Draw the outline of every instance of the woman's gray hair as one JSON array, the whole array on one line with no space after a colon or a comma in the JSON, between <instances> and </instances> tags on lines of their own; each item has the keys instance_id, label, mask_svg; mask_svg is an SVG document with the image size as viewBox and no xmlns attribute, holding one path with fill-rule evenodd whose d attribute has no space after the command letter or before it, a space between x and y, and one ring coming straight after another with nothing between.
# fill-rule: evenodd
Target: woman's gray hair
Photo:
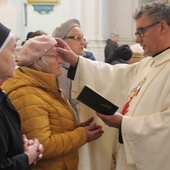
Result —
<instances>
[{"instance_id":1,"label":"woman's gray hair","mask_svg":"<svg viewBox=\"0 0 170 170\"><path fill-rule=\"evenodd\" d=\"M35 69L39 71L43 71L47 69L45 68L51 67L49 65L50 61L49 63L50 59L48 57L44 56L43 56L39 58L35 61L36 62L29 67Z\"/></svg>"},{"instance_id":2,"label":"woman's gray hair","mask_svg":"<svg viewBox=\"0 0 170 170\"><path fill-rule=\"evenodd\" d=\"M110 34L110 38L112 38L116 36L119 36L119 33L115 30Z\"/></svg>"},{"instance_id":3,"label":"woman's gray hair","mask_svg":"<svg viewBox=\"0 0 170 170\"><path fill-rule=\"evenodd\" d=\"M133 16L134 19L136 20L140 18L142 16L140 15L146 14L150 20L151 19L153 22L157 22L163 20L165 20L169 26L170 24L170 7L169 3L153 2L155 3L149 3L141 6L141 8L136 10Z\"/></svg>"}]
</instances>

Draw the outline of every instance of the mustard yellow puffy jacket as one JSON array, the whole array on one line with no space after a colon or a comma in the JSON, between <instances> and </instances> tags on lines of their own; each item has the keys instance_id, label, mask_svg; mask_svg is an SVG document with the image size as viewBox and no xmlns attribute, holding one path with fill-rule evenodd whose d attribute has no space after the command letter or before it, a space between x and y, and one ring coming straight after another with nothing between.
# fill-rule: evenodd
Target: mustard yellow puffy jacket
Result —
<instances>
[{"instance_id":1,"label":"mustard yellow puffy jacket","mask_svg":"<svg viewBox=\"0 0 170 170\"><path fill-rule=\"evenodd\" d=\"M72 109L70 105L65 98L60 93L60 88L58 82L53 74L49 74L25 67L19 67L16 71L15 77L9 79L4 83L2 87L8 96L19 113L21 121L21 127L22 133L26 134L27 138L37 138L43 145L44 149L43 157L36 165L32 166L32 170L76 170L78 163L78 148L85 144L87 140L87 134L86 130L82 127L77 127L75 117Z\"/></svg>"}]
</instances>

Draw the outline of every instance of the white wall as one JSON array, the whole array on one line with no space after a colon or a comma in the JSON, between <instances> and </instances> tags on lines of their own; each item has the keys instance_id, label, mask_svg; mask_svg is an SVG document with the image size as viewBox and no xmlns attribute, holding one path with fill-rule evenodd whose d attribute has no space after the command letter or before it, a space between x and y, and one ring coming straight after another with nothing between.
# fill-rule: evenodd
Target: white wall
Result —
<instances>
[{"instance_id":1,"label":"white wall","mask_svg":"<svg viewBox=\"0 0 170 170\"><path fill-rule=\"evenodd\" d=\"M97 60L104 61L104 51L105 41L109 36L110 32L115 29L119 31L120 35L120 44L132 44L134 41L135 23L132 18L133 13L136 8L144 1L140 0L61 0L61 5L55 6L53 11L48 14L40 14L34 10L33 5L27 5L24 11L24 3L27 0L0 0L0 21L12 29L13 32L20 37L19 44L24 40L26 36L29 31L35 31L41 29L51 35L55 27L60 25L62 22L67 20L71 18L77 18L81 23L81 27L88 41L88 49L93 52Z\"/></svg>"},{"instance_id":2,"label":"white wall","mask_svg":"<svg viewBox=\"0 0 170 170\"><path fill-rule=\"evenodd\" d=\"M20 0L0 0L0 22L1 22L8 27L11 28L12 32L20 37L21 36L22 24L21 18L20 16L22 15L22 11L21 2Z\"/></svg>"}]
</instances>

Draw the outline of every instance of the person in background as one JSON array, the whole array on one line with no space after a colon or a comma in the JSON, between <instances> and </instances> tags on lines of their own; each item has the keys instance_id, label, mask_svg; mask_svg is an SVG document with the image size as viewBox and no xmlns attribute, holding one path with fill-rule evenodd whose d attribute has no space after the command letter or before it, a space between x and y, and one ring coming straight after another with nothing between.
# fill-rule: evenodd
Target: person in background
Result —
<instances>
[{"instance_id":1,"label":"person in background","mask_svg":"<svg viewBox=\"0 0 170 170\"><path fill-rule=\"evenodd\" d=\"M31 170L30 165L36 163L42 156L43 151L43 147L35 137L33 140L28 140L26 136L21 134L20 127L20 117L3 90L0 88L0 170ZM10 30L1 23L0 24L0 79L1 83L9 78L14 76L14 69L16 65L15 61L18 61L18 57L15 51L16 49L16 41L13 35Z\"/></svg>"},{"instance_id":2,"label":"person in background","mask_svg":"<svg viewBox=\"0 0 170 170\"><path fill-rule=\"evenodd\" d=\"M38 30L32 33L30 38L32 38L36 36L45 35L47 35L47 33L42 30Z\"/></svg>"},{"instance_id":3,"label":"person in background","mask_svg":"<svg viewBox=\"0 0 170 170\"><path fill-rule=\"evenodd\" d=\"M42 30L37 30L33 32L33 31L28 32L27 37L26 35L26 40L22 42L22 44L20 45L22 45L30 38L32 38L36 36L43 35L43 34L47 35L47 33Z\"/></svg>"},{"instance_id":4,"label":"person in background","mask_svg":"<svg viewBox=\"0 0 170 170\"><path fill-rule=\"evenodd\" d=\"M80 27L80 23L79 20L75 19L69 19L61 24L60 26L55 28L52 34L53 37L58 37L64 40L77 55L81 55L82 56L84 55L85 39L84 35ZM67 62L62 62L61 66L62 72L61 76L59 76L59 80L61 87L67 98L71 104L74 110L77 120L78 122L79 117L78 113L79 107L79 103L77 99L72 96L71 91L72 87L72 83L71 79L67 78L68 69L70 65L71 64L65 63Z\"/></svg>"},{"instance_id":5,"label":"person in background","mask_svg":"<svg viewBox=\"0 0 170 170\"><path fill-rule=\"evenodd\" d=\"M83 40L85 40L84 49L84 53L83 57L84 57L88 59L94 60L95 61L96 60L92 52L91 52L87 50L87 45L88 43L86 38Z\"/></svg>"},{"instance_id":6,"label":"person in background","mask_svg":"<svg viewBox=\"0 0 170 170\"><path fill-rule=\"evenodd\" d=\"M104 47L104 51L105 61L111 57L119 47L118 43L119 39L119 35L117 31L113 31L110 35L110 37L111 38L107 39L105 49Z\"/></svg>"},{"instance_id":7,"label":"person in background","mask_svg":"<svg viewBox=\"0 0 170 170\"><path fill-rule=\"evenodd\" d=\"M94 90L98 91L106 98L118 106L119 106L119 110L111 116L108 116L100 113L96 113L108 126L119 132L119 137L113 140L118 140L117 145L116 170L161 170L169 170L170 164L169 158L170 156L170 79L170 3L153 2L152 3L144 4L134 12L134 18L136 22L135 42L140 44L144 51L144 56L150 56L143 59L139 62L132 64L119 64L114 66L100 62L93 62L75 54L71 51L68 45L60 39L57 39L58 43L57 52L62 54L62 59L68 62L72 65L68 73L70 78L74 78L73 85L73 90L75 90L79 93L84 85L89 84ZM108 146L108 141L104 144Z\"/></svg>"},{"instance_id":8,"label":"person in background","mask_svg":"<svg viewBox=\"0 0 170 170\"><path fill-rule=\"evenodd\" d=\"M113 65L118 64L128 64L128 61L131 59L132 55L132 50L131 50L129 45L123 45L119 47L112 56L105 61L105 62Z\"/></svg>"},{"instance_id":9,"label":"person in background","mask_svg":"<svg viewBox=\"0 0 170 170\"><path fill-rule=\"evenodd\" d=\"M17 69L14 77L4 82L2 86L18 111L21 119L21 130L30 138L37 137L44 147L44 151L43 158L36 165L32 167L33 170L37 170L41 169L46 170L66 170L64 169L76 170L78 165L78 149L86 143L97 139L103 135L102 127L93 122L93 117L78 125L72 108L62 91L59 84L58 78L62 73L60 67L62 61L56 50L57 41L53 37L46 35L40 35L26 41L19 53L20 61L16 64L19 66Z\"/></svg>"},{"instance_id":10,"label":"person in background","mask_svg":"<svg viewBox=\"0 0 170 170\"><path fill-rule=\"evenodd\" d=\"M130 48L132 52L132 56L130 60L127 61L128 64L132 64L140 61L145 58L144 53L144 51L141 45L137 43L136 44L130 45Z\"/></svg>"},{"instance_id":11,"label":"person in background","mask_svg":"<svg viewBox=\"0 0 170 170\"><path fill-rule=\"evenodd\" d=\"M24 41L20 44L23 45L28 39L32 37L33 31L30 31L29 33L28 31L25 41Z\"/></svg>"}]
</instances>

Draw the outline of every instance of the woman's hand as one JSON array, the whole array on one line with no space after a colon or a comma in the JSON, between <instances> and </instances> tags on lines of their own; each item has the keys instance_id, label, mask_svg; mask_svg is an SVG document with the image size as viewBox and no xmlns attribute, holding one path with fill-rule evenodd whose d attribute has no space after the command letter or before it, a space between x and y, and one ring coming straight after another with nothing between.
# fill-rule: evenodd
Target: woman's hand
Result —
<instances>
[{"instance_id":1,"label":"woman's hand","mask_svg":"<svg viewBox=\"0 0 170 170\"><path fill-rule=\"evenodd\" d=\"M92 117L87 120L83 122L78 124L79 127L84 127L89 125L93 122L94 118L95 117Z\"/></svg>"},{"instance_id":2,"label":"woman's hand","mask_svg":"<svg viewBox=\"0 0 170 170\"><path fill-rule=\"evenodd\" d=\"M93 140L95 140L102 136L102 134L105 132L102 130L102 126L96 124L96 123L92 123L86 126L83 127L87 130L87 137L88 135L87 142L95 141Z\"/></svg>"},{"instance_id":3,"label":"woman's hand","mask_svg":"<svg viewBox=\"0 0 170 170\"><path fill-rule=\"evenodd\" d=\"M34 138L35 139L27 139L26 135L23 134L22 138L23 136L24 150L24 151L28 156L30 166L32 164L36 164L37 161L41 159L43 155L41 154L44 152L44 148L43 148L42 144L39 143L38 139Z\"/></svg>"},{"instance_id":4,"label":"woman's hand","mask_svg":"<svg viewBox=\"0 0 170 170\"><path fill-rule=\"evenodd\" d=\"M80 123L78 126L80 127L84 127L86 129L88 138L87 137L87 142L90 142L97 139L102 136L103 133L102 126L95 124L97 123L92 123L94 119L94 117L92 117L90 118L84 122Z\"/></svg>"}]
</instances>

